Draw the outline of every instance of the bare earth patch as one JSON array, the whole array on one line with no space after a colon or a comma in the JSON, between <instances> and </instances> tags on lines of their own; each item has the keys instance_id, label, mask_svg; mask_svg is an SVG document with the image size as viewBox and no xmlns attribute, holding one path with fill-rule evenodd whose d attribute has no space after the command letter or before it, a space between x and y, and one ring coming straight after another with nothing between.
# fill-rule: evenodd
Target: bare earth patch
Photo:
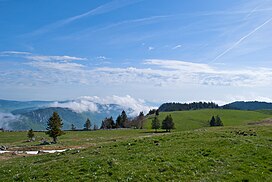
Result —
<instances>
[{"instance_id":1,"label":"bare earth patch","mask_svg":"<svg viewBox=\"0 0 272 182\"><path fill-rule=\"evenodd\" d=\"M251 122L247 124L249 125L272 125L272 118L268 118L270 119L266 119L261 121L255 122Z\"/></svg>"}]
</instances>

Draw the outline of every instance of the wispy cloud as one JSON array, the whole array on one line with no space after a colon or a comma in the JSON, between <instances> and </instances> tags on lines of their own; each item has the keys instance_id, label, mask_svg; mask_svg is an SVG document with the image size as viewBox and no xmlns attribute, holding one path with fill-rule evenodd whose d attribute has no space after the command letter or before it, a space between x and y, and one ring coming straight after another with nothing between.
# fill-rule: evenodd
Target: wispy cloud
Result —
<instances>
[{"instance_id":1,"label":"wispy cloud","mask_svg":"<svg viewBox=\"0 0 272 182\"><path fill-rule=\"evenodd\" d=\"M171 48L174 49L172 50L178 49L182 47L182 45L177 45Z\"/></svg>"},{"instance_id":2,"label":"wispy cloud","mask_svg":"<svg viewBox=\"0 0 272 182\"><path fill-rule=\"evenodd\" d=\"M52 62L42 62L44 61L40 62L40 61L38 62L34 62L24 63L26 64L36 68L43 69L55 70L66 71L78 71L85 67L81 64L75 63L70 63L64 62L66 63Z\"/></svg>"},{"instance_id":3,"label":"wispy cloud","mask_svg":"<svg viewBox=\"0 0 272 182\"><path fill-rule=\"evenodd\" d=\"M254 68L232 69L223 69L219 67L213 67L207 64L194 63L174 60L146 60L145 63L146 64L158 66L165 69L172 69L172 71L169 71L174 79L174 75L178 75L176 80L179 81L184 82L184 77L188 82L206 85L211 85L224 86L222 85L231 86L244 86L249 87L260 86L260 85L264 86L268 83L272 81L272 69L264 68L258 67L260 68Z\"/></svg>"},{"instance_id":4,"label":"wispy cloud","mask_svg":"<svg viewBox=\"0 0 272 182\"><path fill-rule=\"evenodd\" d=\"M80 19L91 16L108 13L109 12L125 7L138 2L142 0L114 0L110 2L97 7L86 12L75 16L70 17L66 19L61 20L57 22L47 25L31 33L31 35L38 35L46 33L53 30L64 26Z\"/></svg>"},{"instance_id":5,"label":"wispy cloud","mask_svg":"<svg viewBox=\"0 0 272 182\"><path fill-rule=\"evenodd\" d=\"M0 54L0 56L20 56L29 55L32 53L28 52L14 51L1 51Z\"/></svg>"},{"instance_id":6,"label":"wispy cloud","mask_svg":"<svg viewBox=\"0 0 272 182\"><path fill-rule=\"evenodd\" d=\"M269 19L260 25L250 32L244 36L242 37L237 41L230 47L223 52L213 59L210 63L212 63L216 61L223 56L236 47L242 42L251 36L256 32L267 24L271 22L272 18Z\"/></svg>"},{"instance_id":7,"label":"wispy cloud","mask_svg":"<svg viewBox=\"0 0 272 182\"><path fill-rule=\"evenodd\" d=\"M243 95L247 97L251 91L256 93L260 96L267 96L266 92L256 92L257 88L269 90L268 83L272 83L272 69L259 67L226 68L219 66L175 60L149 59L143 61L141 67L92 67L75 63L64 62L33 61L26 63L29 65L23 69L17 70L0 70L0 82L2 88L9 87L13 87L24 91L35 89L35 95L39 89L41 93L45 92L41 88L48 88L48 93L57 88L62 89L60 95L56 95L56 98L60 98L62 93L67 93L72 92L76 94L72 96L87 95L89 92L104 95L116 93L123 95L129 93L145 99L149 98L157 100L166 99L167 100L180 99L180 93L184 94L184 100L189 101L196 99L213 99L231 101L227 96L228 94L237 95ZM59 105L63 107L69 107L80 108L82 104L86 106L81 108L85 108L95 111L95 107L91 105L80 102L76 102L68 105ZM126 99L123 99L123 104L129 103ZM159 99L154 93L159 92ZM212 91L212 95L206 95ZM95 102L94 97L91 101ZM82 91L87 88L86 92ZM103 103L103 100L98 101ZM189 89L189 92L185 91ZM104 103L110 103L105 101ZM142 95L147 94L147 96Z\"/></svg>"},{"instance_id":8,"label":"wispy cloud","mask_svg":"<svg viewBox=\"0 0 272 182\"><path fill-rule=\"evenodd\" d=\"M31 60L40 61L77 61L88 60L85 58L83 58L71 56L55 56L39 55L29 55L31 56L27 56L26 58Z\"/></svg>"},{"instance_id":9,"label":"wispy cloud","mask_svg":"<svg viewBox=\"0 0 272 182\"><path fill-rule=\"evenodd\" d=\"M72 33L68 35L66 35L59 37L60 39L79 40L86 39L86 37L88 37L92 36L96 33L101 32L106 32L115 29L115 28L119 30L121 28L132 26L137 26L146 25L154 23L158 23L162 21L162 20L166 20L167 21L170 17L174 17L174 15L160 15L156 16L151 16L142 18L130 19L120 21L111 23L110 24L94 26L86 28L82 30L75 32Z\"/></svg>"},{"instance_id":10,"label":"wispy cloud","mask_svg":"<svg viewBox=\"0 0 272 182\"><path fill-rule=\"evenodd\" d=\"M213 68L206 64L196 63L182 61L174 60L170 60L152 59L148 59L144 61L144 64L149 65L155 65L160 67L163 68L171 69L176 70L195 72L213 72Z\"/></svg>"},{"instance_id":11,"label":"wispy cloud","mask_svg":"<svg viewBox=\"0 0 272 182\"><path fill-rule=\"evenodd\" d=\"M155 48L151 46L149 46L148 49L150 51L154 50Z\"/></svg>"},{"instance_id":12,"label":"wispy cloud","mask_svg":"<svg viewBox=\"0 0 272 182\"><path fill-rule=\"evenodd\" d=\"M55 55L40 55L34 54L30 52L14 51L2 51L1 53L0 51L0 56L15 57L19 57L30 60L39 61L73 61L84 61L88 59L86 58L84 58L72 56L62 55L63 56Z\"/></svg>"},{"instance_id":13,"label":"wispy cloud","mask_svg":"<svg viewBox=\"0 0 272 182\"><path fill-rule=\"evenodd\" d=\"M218 11L214 11L204 12L206 11L191 13L182 13L177 15L182 16L224 16L228 15L231 16L235 16L241 14L245 14L246 16L251 15L255 13L260 13L271 12L272 10L272 8L258 8L260 9L255 8L252 10L248 9L240 10L232 10Z\"/></svg>"},{"instance_id":14,"label":"wispy cloud","mask_svg":"<svg viewBox=\"0 0 272 182\"><path fill-rule=\"evenodd\" d=\"M45 83L62 83L73 84L75 83L89 85L94 84L111 85L111 86L123 84L131 85L140 84L138 85L146 84L156 86L164 87L178 85L185 85L189 84L206 85L226 86L245 87L267 86L267 83L272 83L272 69L257 67L248 67L237 69L225 69L221 67L210 66L209 64L197 63L174 60L148 59L143 62L146 68L128 67L123 68L119 67L102 67L92 68L82 64L67 62L34 61L26 63L27 65L37 69L38 70L28 70L10 73L2 71L0 80L4 83L12 84L13 81L24 80L29 80L26 82ZM15 74L18 79L15 79Z\"/></svg>"}]
</instances>

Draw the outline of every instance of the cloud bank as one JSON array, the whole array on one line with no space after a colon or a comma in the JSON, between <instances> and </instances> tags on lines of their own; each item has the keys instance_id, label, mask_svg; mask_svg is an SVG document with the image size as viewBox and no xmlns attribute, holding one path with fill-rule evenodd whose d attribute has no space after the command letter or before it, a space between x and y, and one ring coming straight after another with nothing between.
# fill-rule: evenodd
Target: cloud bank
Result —
<instances>
[{"instance_id":1,"label":"cloud bank","mask_svg":"<svg viewBox=\"0 0 272 182\"><path fill-rule=\"evenodd\" d=\"M20 116L18 115L16 116L10 113L4 113L0 112L0 128L4 128L6 130L12 129L9 127L10 123L14 122L18 122L16 121L20 120Z\"/></svg>"},{"instance_id":2,"label":"cloud bank","mask_svg":"<svg viewBox=\"0 0 272 182\"><path fill-rule=\"evenodd\" d=\"M52 56L27 54L23 52L10 52L7 54L15 54L20 56L27 61L20 64L30 66L30 69L20 70L15 71L0 70L0 81L7 84L18 84L18 82L26 85L35 83L37 85L47 83L52 83L56 84L60 83L73 84L77 83L86 85L97 84L117 85L124 84L145 84L164 87L179 85L189 85L187 84L202 85L231 86L240 87L252 87L267 86L267 84L272 82L272 68L254 67L244 67L233 69L224 68L223 66L214 65L202 63L195 63L186 61L176 60L152 59L147 59L142 62L143 67L102 67L104 66L91 67L83 62L87 59L71 56ZM15 75L19 79L12 79ZM76 62L73 61L84 61L82 62Z\"/></svg>"},{"instance_id":3,"label":"cloud bank","mask_svg":"<svg viewBox=\"0 0 272 182\"><path fill-rule=\"evenodd\" d=\"M152 93L160 88L160 93L158 97L164 96L172 100L170 95L165 92L170 89L176 93L185 88L190 88L195 90L201 87L203 92L207 92L205 87L210 87L221 92L223 88L226 89L222 97L226 98L229 93L236 88L236 92L231 95L241 95L237 89L252 91L262 88L266 91L269 87L268 83L272 83L272 69L261 67L245 67L229 68L224 65L215 64L199 63L179 60L157 59L150 59L142 60L138 66L134 66L124 67L124 65L117 65L109 67L101 65L90 64L90 61L76 56L40 55L35 55L31 53L14 51L6 51L0 53L2 55L19 58L22 59L17 63L21 67L16 70L5 69L0 71L0 81L3 87L18 86L34 88L63 86L73 88L81 87L98 88L104 92L103 95L113 94L102 88L119 88L115 93L123 95L128 94L134 94L138 97L150 100L150 96L154 98ZM77 107L87 108L91 111L97 111L93 105L86 104L82 101L75 100L69 107L73 107L77 112L81 111ZM108 102L101 98L96 103L117 103L122 104L123 98L114 97L110 97ZM147 96L142 96L133 90L146 90L142 88L148 88ZM130 102L137 109L134 98L124 97L128 99L123 102ZM86 100L94 102L98 99L97 98L83 98ZM86 92L77 94L72 97L89 94ZM125 91L120 90L125 85ZM217 94L216 99L222 99ZM261 94L258 96L266 96L266 94ZM94 93L96 95L101 93Z\"/></svg>"},{"instance_id":4,"label":"cloud bank","mask_svg":"<svg viewBox=\"0 0 272 182\"><path fill-rule=\"evenodd\" d=\"M112 109L110 105L114 104L126 111L127 111L130 116L134 116L138 115L142 111L146 114L151 109L155 107L148 106L145 101L140 99L136 99L128 95L124 96L124 97L113 95L114 96L110 96L103 98L96 96L87 96L79 97L79 98L72 101L62 102L53 102L55 103L48 105L51 107L57 107L68 108L74 111L79 113L86 112L97 112L97 113L101 112L100 107L101 105L106 111L110 111Z\"/></svg>"}]
</instances>

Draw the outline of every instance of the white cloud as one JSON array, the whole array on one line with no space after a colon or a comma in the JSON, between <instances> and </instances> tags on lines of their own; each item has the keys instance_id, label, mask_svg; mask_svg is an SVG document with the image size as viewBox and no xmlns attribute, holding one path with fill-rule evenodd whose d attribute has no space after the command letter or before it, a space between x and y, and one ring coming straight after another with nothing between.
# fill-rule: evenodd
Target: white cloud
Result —
<instances>
[{"instance_id":1,"label":"white cloud","mask_svg":"<svg viewBox=\"0 0 272 182\"><path fill-rule=\"evenodd\" d=\"M64 26L78 20L86 17L91 16L108 13L109 12L119 9L123 7L128 6L131 4L136 3L141 0L115 0L108 3L103 4L99 6L84 13L73 16L56 22L45 26L29 34L32 35L38 35L49 32L50 31Z\"/></svg>"},{"instance_id":2,"label":"white cloud","mask_svg":"<svg viewBox=\"0 0 272 182\"><path fill-rule=\"evenodd\" d=\"M86 65L72 62L54 61L34 61L23 63L38 69L39 70L32 70L18 71L10 74L3 70L0 79L3 83L12 84L12 78L17 77L16 84L18 80L31 80L24 84L29 84L29 82L52 83L56 84L61 83L75 84L74 83L90 85L95 85L99 84L112 86L125 84L130 85L149 85L157 87L179 86L181 87L188 84L201 85L231 86L242 87L268 86L266 85L272 82L272 69L259 67L248 67L233 69L228 69L221 66L201 63L197 63L175 60L148 59L143 62L144 68L130 67L120 68L122 67L101 67L91 68Z\"/></svg>"},{"instance_id":3,"label":"white cloud","mask_svg":"<svg viewBox=\"0 0 272 182\"><path fill-rule=\"evenodd\" d=\"M95 58L99 60L103 60L110 59L105 56L99 56Z\"/></svg>"},{"instance_id":4,"label":"white cloud","mask_svg":"<svg viewBox=\"0 0 272 182\"><path fill-rule=\"evenodd\" d=\"M13 122L20 121L21 117L21 116L18 115L16 116L10 113L4 113L0 112L0 128L3 128L7 130L10 129L9 124L11 124Z\"/></svg>"},{"instance_id":5,"label":"white cloud","mask_svg":"<svg viewBox=\"0 0 272 182\"><path fill-rule=\"evenodd\" d=\"M177 45L171 48L174 49L172 50L178 49L182 47L182 45Z\"/></svg>"},{"instance_id":6,"label":"white cloud","mask_svg":"<svg viewBox=\"0 0 272 182\"><path fill-rule=\"evenodd\" d=\"M14 51L2 51L1 53L0 51L0 56L17 57L18 57L30 60L37 61L60 61L64 62L73 61L84 61L88 59L86 58L77 57L73 56L61 55L62 56L56 55L37 55L30 52Z\"/></svg>"},{"instance_id":7,"label":"white cloud","mask_svg":"<svg viewBox=\"0 0 272 182\"><path fill-rule=\"evenodd\" d=\"M109 105L110 104L115 104L119 105L126 110L131 109L134 111L131 113L130 114L135 116L136 115L143 111L145 113L147 113L153 107L147 106L144 100L140 99L136 99L132 97L129 95L124 96L124 97L113 95L114 96L110 96L103 98L98 97L96 96L92 97L84 96L86 97L81 97L82 99L86 99L88 100L96 103Z\"/></svg>"},{"instance_id":8,"label":"white cloud","mask_svg":"<svg viewBox=\"0 0 272 182\"><path fill-rule=\"evenodd\" d=\"M227 96L227 100L228 102L241 101L256 101L271 102L272 104L272 97L267 97L261 96L255 93L250 93L246 95L229 95Z\"/></svg>"},{"instance_id":9,"label":"white cloud","mask_svg":"<svg viewBox=\"0 0 272 182\"><path fill-rule=\"evenodd\" d=\"M173 78L176 74L178 81L183 81L187 80L187 82L202 84L207 85L214 85L221 86L219 85L240 86L246 86L250 87L259 86L264 86L272 82L272 69L264 68L254 68L230 69L223 69L220 67L213 67L207 64L194 63L174 60L159 60L153 59L151 60L145 60L144 64L157 66L163 69L170 69L169 74L170 72Z\"/></svg>"},{"instance_id":10,"label":"white cloud","mask_svg":"<svg viewBox=\"0 0 272 182\"><path fill-rule=\"evenodd\" d=\"M213 72L213 68L206 64L196 63L182 61L174 60L168 60L152 59L148 59L144 61L144 64L149 65L155 65L160 67L163 68L171 69L176 70L195 72Z\"/></svg>"},{"instance_id":11,"label":"white cloud","mask_svg":"<svg viewBox=\"0 0 272 182\"><path fill-rule=\"evenodd\" d=\"M49 106L52 107L57 107L68 108L76 112L80 113L89 111L92 112L99 112L97 105L95 103L87 101L87 100L82 99L78 99L74 101L65 102L63 103L59 102L55 102Z\"/></svg>"},{"instance_id":12,"label":"white cloud","mask_svg":"<svg viewBox=\"0 0 272 182\"><path fill-rule=\"evenodd\" d=\"M141 112L147 113L150 109L155 107L153 107L147 106L147 105L144 100L138 99L136 99L128 95L124 96L124 97L113 95L114 96L110 96L102 98L97 96L84 96L72 101L64 102L56 102L50 105L52 107L57 107L68 108L74 111L79 113L88 111L93 112L101 112L101 111L97 105L98 104L102 105L106 105L106 109L110 110L111 109L109 105L114 104L118 105L119 106L123 109L127 111L127 113L131 116L135 116L139 114Z\"/></svg>"},{"instance_id":13,"label":"white cloud","mask_svg":"<svg viewBox=\"0 0 272 182\"><path fill-rule=\"evenodd\" d=\"M40 61L74 61L79 60L77 61L88 60L85 58L76 57L70 56L55 56L39 55L30 55L32 56L27 56L26 58L31 60Z\"/></svg>"},{"instance_id":14,"label":"white cloud","mask_svg":"<svg viewBox=\"0 0 272 182\"><path fill-rule=\"evenodd\" d=\"M16 51L2 51L1 53L0 51L0 56L20 56L29 55L32 53L28 52Z\"/></svg>"},{"instance_id":15,"label":"white cloud","mask_svg":"<svg viewBox=\"0 0 272 182\"><path fill-rule=\"evenodd\" d=\"M155 48L151 46L149 46L148 49L150 51L154 50Z\"/></svg>"},{"instance_id":16,"label":"white cloud","mask_svg":"<svg viewBox=\"0 0 272 182\"><path fill-rule=\"evenodd\" d=\"M76 63L69 63L65 62L61 63L55 62L30 62L25 64L41 69L57 70L62 71L81 71L82 68L84 68L84 65Z\"/></svg>"}]
</instances>

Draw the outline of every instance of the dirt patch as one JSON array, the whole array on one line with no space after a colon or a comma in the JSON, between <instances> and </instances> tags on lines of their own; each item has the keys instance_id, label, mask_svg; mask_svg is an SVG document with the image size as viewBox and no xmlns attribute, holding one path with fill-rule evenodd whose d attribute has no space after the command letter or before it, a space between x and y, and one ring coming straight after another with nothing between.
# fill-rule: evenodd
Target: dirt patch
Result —
<instances>
[{"instance_id":1,"label":"dirt patch","mask_svg":"<svg viewBox=\"0 0 272 182\"><path fill-rule=\"evenodd\" d=\"M272 118L268 119L266 119L261 121L255 122L251 122L247 124L249 125L272 125Z\"/></svg>"},{"instance_id":2,"label":"dirt patch","mask_svg":"<svg viewBox=\"0 0 272 182\"><path fill-rule=\"evenodd\" d=\"M12 158L22 157L32 156L34 155L24 154L8 153L3 153L5 154L1 154L0 157L0 161L5 160L14 159Z\"/></svg>"},{"instance_id":3,"label":"dirt patch","mask_svg":"<svg viewBox=\"0 0 272 182\"><path fill-rule=\"evenodd\" d=\"M11 154L1 154L0 157L0 161L4 160L8 160L12 158L13 158Z\"/></svg>"}]
</instances>

